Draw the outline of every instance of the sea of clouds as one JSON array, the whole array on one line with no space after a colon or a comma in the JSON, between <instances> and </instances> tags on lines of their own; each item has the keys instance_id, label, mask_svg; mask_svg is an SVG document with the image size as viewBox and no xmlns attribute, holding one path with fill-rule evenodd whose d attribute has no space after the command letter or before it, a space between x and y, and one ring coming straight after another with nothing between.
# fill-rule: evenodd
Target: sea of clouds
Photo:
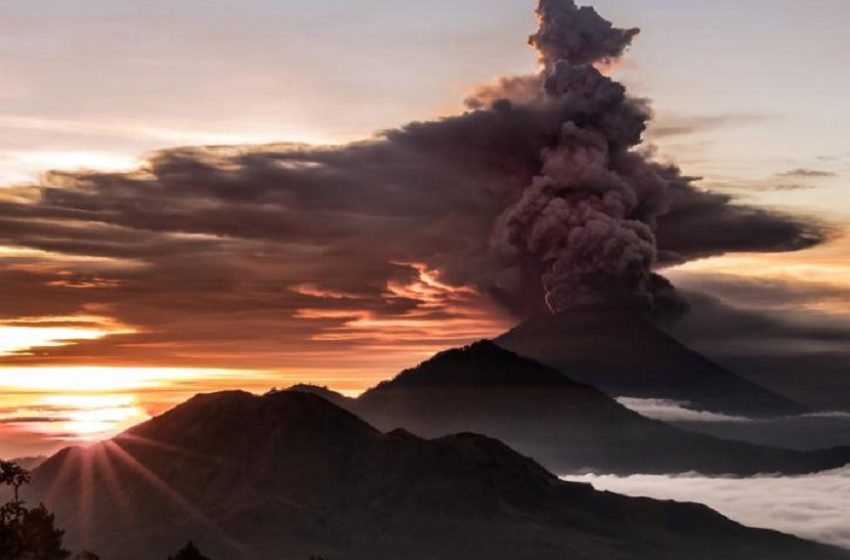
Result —
<instances>
[{"instance_id":1,"label":"sea of clouds","mask_svg":"<svg viewBox=\"0 0 850 560\"><path fill-rule=\"evenodd\" d=\"M749 526L777 530L805 538L850 549L850 466L840 469L802 476L763 476L740 478L708 477L696 474L674 475L637 475L625 476L588 474L562 477L566 480L589 483L599 490L606 490L622 494L705 504L731 519Z\"/></svg>"}]
</instances>

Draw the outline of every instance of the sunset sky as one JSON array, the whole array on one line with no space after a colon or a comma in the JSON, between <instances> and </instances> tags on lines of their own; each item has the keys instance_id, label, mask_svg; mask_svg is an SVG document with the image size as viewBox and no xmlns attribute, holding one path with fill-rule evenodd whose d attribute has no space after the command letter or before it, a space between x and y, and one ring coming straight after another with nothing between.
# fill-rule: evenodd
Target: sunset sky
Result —
<instances>
[{"instance_id":1,"label":"sunset sky","mask_svg":"<svg viewBox=\"0 0 850 560\"><path fill-rule=\"evenodd\" d=\"M269 200L225 191L235 176L267 181L269 158L281 169L295 173L334 157L300 144L337 145L371 138L378 131L462 113L469 92L501 76L533 73L538 65L525 40L534 29L533 0L457 0L452 2L259 0L151 1L107 0L14 0L0 3L0 425L0 456L34 454L113 433L199 391L238 387L256 391L308 381L353 394L442 349L498 334L518 319L456 272L440 268L443 241L426 235L389 239L390 209L376 211L368 232L352 242L333 241L333 252L319 254L316 248L347 235L352 208L381 206L367 196L329 209L316 200L324 187L288 193L313 213L272 215ZM665 273L680 288L710 293L733 305L838 320L850 313L850 240L843 234L850 215L850 110L850 34L850 4L844 0L619 0L595 0L594 5L617 24L642 28L632 47L611 72L634 96L650 98L656 117L645 139L658 160L677 164L704 187L818 226L828 240L805 251L726 254L688 262ZM416 261L409 250L384 259L382 245L433 245L433 262ZM418 207L427 215L430 201L414 199L404 215L415 228ZM50 204L30 213L39 192L31 186L51 187ZM88 188L109 204L92 220ZM186 189L185 196L168 198L156 192L163 184ZM174 221L191 221L200 206L204 224L173 228ZM205 188L224 196L229 206L214 206ZM462 213L443 219L467 229ZM124 224L111 222L114 208L121 208ZM220 227L214 234L202 228L209 219ZM367 182L376 164L361 169ZM231 147L168 150L211 145Z\"/></svg>"}]
</instances>

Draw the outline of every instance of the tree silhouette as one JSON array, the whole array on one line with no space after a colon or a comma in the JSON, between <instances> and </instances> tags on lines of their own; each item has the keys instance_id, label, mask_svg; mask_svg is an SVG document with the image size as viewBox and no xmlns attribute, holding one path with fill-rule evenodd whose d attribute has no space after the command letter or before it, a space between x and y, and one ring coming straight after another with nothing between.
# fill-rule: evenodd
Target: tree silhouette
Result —
<instances>
[{"instance_id":1,"label":"tree silhouette","mask_svg":"<svg viewBox=\"0 0 850 560\"><path fill-rule=\"evenodd\" d=\"M0 560L67 560L71 553L63 548L64 531L56 527L54 515L42 504L29 510L19 498L19 490L21 486L30 482L31 478L30 473L15 463L7 461L0 461L0 482L14 488L14 500L0 506ZM78 560L98 560L95 555L88 556L80 555Z\"/></svg>"},{"instance_id":2,"label":"tree silhouette","mask_svg":"<svg viewBox=\"0 0 850 560\"><path fill-rule=\"evenodd\" d=\"M211 560L202 554L192 541L189 541L185 547L172 556L169 556L167 560Z\"/></svg>"},{"instance_id":3,"label":"tree silhouette","mask_svg":"<svg viewBox=\"0 0 850 560\"><path fill-rule=\"evenodd\" d=\"M32 509L25 508L22 503L16 501L7 503L0 508L0 560L65 560L70 556L70 552L64 549L62 545L64 531L55 527L54 516L42 505Z\"/></svg>"},{"instance_id":4,"label":"tree silhouette","mask_svg":"<svg viewBox=\"0 0 850 560\"><path fill-rule=\"evenodd\" d=\"M30 472L14 462L0 460L0 483L13 487L14 491L14 501L19 502L19 490L21 486L30 482L31 478Z\"/></svg>"},{"instance_id":5,"label":"tree silhouette","mask_svg":"<svg viewBox=\"0 0 850 560\"><path fill-rule=\"evenodd\" d=\"M0 560L14 560L18 558L23 550L23 543L20 532L20 523L26 511L20 503L16 501L6 503L0 507Z\"/></svg>"},{"instance_id":6,"label":"tree silhouette","mask_svg":"<svg viewBox=\"0 0 850 560\"><path fill-rule=\"evenodd\" d=\"M26 511L23 517L20 531L25 552L23 558L37 560L64 560L70 556L70 552L64 549L62 545L64 531L55 527L54 515L42 504L37 507Z\"/></svg>"}]
</instances>

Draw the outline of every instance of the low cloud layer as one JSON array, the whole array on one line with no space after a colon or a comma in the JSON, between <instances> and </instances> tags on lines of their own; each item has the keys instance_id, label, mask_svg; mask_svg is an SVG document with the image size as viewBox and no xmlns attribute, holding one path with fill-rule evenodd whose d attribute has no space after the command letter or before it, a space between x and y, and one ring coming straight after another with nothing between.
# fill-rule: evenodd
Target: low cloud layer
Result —
<instances>
[{"instance_id":1,"label":"low cloud layer","mask_svg":"<svg viewBox=\"0 0 850 560\"><path fill-rule=\"evenodd\" d=\"M622 405L646 417L667 422L747 422L750 418L733 416L689 408L688 403L672 400L619 397L615 400Z\"/></svg>"},{"instance_id":2,"label":"low cloud layer","mask_svg":"<svg viewBox=\"0 0 850 560\"><path fill-rule=\"evenodd\" d=\"M793 477L714 478L691 475L676 476L662 475L636 475L624 477L609 475L585 475L566 478L575 481L590 483L596 488L629 495L703 503L736 521L754 527L774 529L805 538L850 549L850 526L847 522L850 517L850 467L812 475Z\"/></svg>"},{"instance_id":3,"label":"low cloud layer","mask_svg":"<svg viewBox=\"0 0 850 560\"><path fill-rule=\"evenodd\" d=\"M494 334L516 318L611 299L663 311L680 311L681 299L657 271L662 266L734 251L771 252L799 250L822 242L827 234L820 224L738 203L731 196L703 191L677 168L656 163L640 149L641 138L651 115L648 105L594 67L622 55L638 30L617 28L588 8L577 8L571 0L542 0L538 9L540 29L531 39L543 65L537 74L506 78L472 96L467 113L435 121L411 123L356 144L322 147L288 144L173 149L150 154L141 168L123 173L53 172L37 185L0 191L0 294L0 322L40 316L105 316L134 330L100 339L3 358L6 362L80 361L118 363L231 364L237 367L278 365L284 358L301 365L322 356L328 369L346 364L327 352L340 343L366 350L438 348Z\"/></svg>"},{"instance_id":4,"label":"low cloud layer","mask_svg":"<svg viewBox=\"0 0 850 560\"><path fill-rule=\"evenodd\" d=\"M701 432L727 439L747 441L755 444L806 450L823 449L833 447L850 446L850 412L827 410L792 416L769 418L750 418L727 415L692 409L687 403L671 400L622 397L615 399L622 405L646 417L669 423L688 430Z\"/></svg>"}]
</instances>

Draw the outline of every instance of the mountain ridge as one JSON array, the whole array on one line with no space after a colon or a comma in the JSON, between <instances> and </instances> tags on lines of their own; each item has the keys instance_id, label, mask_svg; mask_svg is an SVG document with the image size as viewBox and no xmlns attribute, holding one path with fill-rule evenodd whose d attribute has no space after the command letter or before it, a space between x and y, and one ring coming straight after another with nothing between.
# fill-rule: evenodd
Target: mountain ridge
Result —
<instances>
[{"instance_id":1,"label":"mountain ridge","mask_svg":"<svg viewBox=\"0 0 850 560\"><path fill-rule=\"evenodd\" d=\"M554 368L509 351L490 341L481 341L461 348L444 351L351 399L338 395L331 399L384 431L403 427L421 436L432 438L463 431L485 434L503 441L558 473L593 471L621 474L691 472L746 475L774 472L800 474L840 467L850 462L850 448L836 448L807 452L795 451L721 439L680 429L639 415L590 385L573 381ZM318 393L328 399L328 389L319 389ZM292 389L313 392L308 386Z\"/></svg>"},{"instance_id":2,"label":"mountain ridge","mask_svg":"<svg viewBox=\"0 0 850 560\"><path fill-rule=\"evenodd\" d=\"M771 531L744 528L702 505L670 503L598 492L589 485L563 482L528 457L518 454L495 439L463 433L428 441L400 429L384 434L348 412L315 395L285 391L259 396L236 392L200 396L90 449L72 447L54 455L34 471L28 499L43 500L67 529L70 545L96 549L104 559L140 560L165 555L190 537L213 558L272 560L284 557L307 558L315 553L330 559L403 558L410 560L489 558L496 560L544 560L550 558L641 560L681 557L707 560L722 556L731 560L801 560L816 557L826 560L850 559L850 554Z\"/></svg>"}]
</instances>

